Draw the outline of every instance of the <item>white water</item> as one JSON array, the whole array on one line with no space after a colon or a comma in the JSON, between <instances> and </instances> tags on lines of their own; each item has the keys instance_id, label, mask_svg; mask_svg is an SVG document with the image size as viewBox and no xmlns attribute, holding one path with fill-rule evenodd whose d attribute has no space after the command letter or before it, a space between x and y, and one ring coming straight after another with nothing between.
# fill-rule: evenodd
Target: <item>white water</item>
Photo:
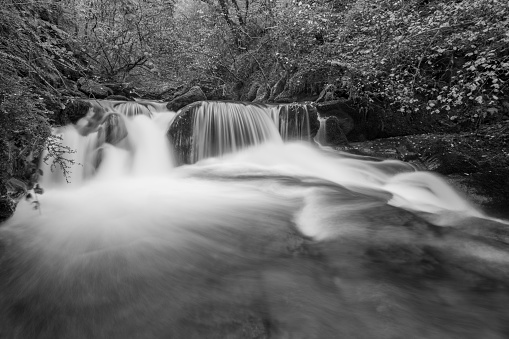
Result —
<instances>
[{"instance_id":1,"label":"white water","mask_svg":"<svg viewBox=\"0 0 509 339\"><path fill-rule=\"evenodd\" d=\"M283 140L310 140L310 125L308 108L304 105L280 105L279 108L279 131Z\"/></svg>"},{"instance_id":2,"label":"white water","mask_svg":"<svg viewBox=\"0 0 509 339\"><path fill-rule=\"evenodd\" d=\"M258 145L269 141L274 142L281 142L281 138L277 129L270 118L266 113L264 109L256 106L247 106L235 104L216 102L203 102L196 110L194 114L194 124L193 133L194 149L193 153L195 162L202 159L238 151L249 146Z\"/></svg>"},{"instance_id":3,"label":"white water","mask_svg":"<svg viewBox=\"0 0 509 339\"><path fill-rule=\"evenodd\" d=\"M31 201L21 202L14 216L0 228L0 338L364 338L506 338L509 332L507 311L509 264L505 233L506 225L487 219L440 178L429 173L413 171L412 166L396 161L373 162L352 157L346 154L327 153L300 143L285 144L271 133L273 139L220 158L206 158L193 165L174 167L171 149L164 134L173 114L153 112L153 120L144 115L125 120L127 136L116 144L100 143L101 162L89 161L97 151L96 134L82 137L69 126L63 133L65 143L79 151L73 157L84 166L73 168L70 185L56 172L44 171L44 194L39 196L40 210L34 210ZM275 128L262 121L260 127L270 134Z\"/></svg>"}]
</instances>

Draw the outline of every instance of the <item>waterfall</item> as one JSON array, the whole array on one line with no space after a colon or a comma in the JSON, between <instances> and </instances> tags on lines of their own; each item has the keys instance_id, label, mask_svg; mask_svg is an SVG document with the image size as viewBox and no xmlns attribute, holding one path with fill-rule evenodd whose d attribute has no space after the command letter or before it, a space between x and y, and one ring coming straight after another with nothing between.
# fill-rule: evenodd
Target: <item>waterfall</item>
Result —
<instances>
[{"instance_id":1,"label":"waterfall","mask_svg":"<svg viewBox=\"0 0 509 339\"><path fill-rule=\"evenodd\" d=\"M327 118L324 118L320 117L319 120L319 124L320 122L319 128L314 140L316 140L314 141L320 145L325 146L327 145L326 125L326 122Z\"/></svg>"},{"instance_id":2,"label":"waterfall","mask_svg":"<svg viewBox=\"0 0 509 339\"><path fill-rule=\"evenodd\" d=\"M417 172L411 165L395 160L382 161L319 148L301 140L313 135L310 114L299 107L293 118L291 106L209 102L196 103L177 113L165 111L160 102L120 105L116 102L104 101L79 124L58 129L63 145L77 151L64 156L73 161L68 185L62 172L43 166L42 184L45 193L20 202L13 217L0 226L0 338L18 339L69 338L124 339L195 338L452 338L456 339L507 338L509 318L509 251L508 222L487 217L443 179L429 172ZM89 134L78 132L85 125Z\"/></svg>"},{"instance_id":3,"label":"waterfall","mask_svg":"<svg viewBox=\"0 0 509 339\"><path fill-rule=\"evenodd\" d=\"M169 131L169 136L176 149L180 163L192 163L209 157L220 156L269 141L284 141L299 140L310 141L318 129L317 114L310 106L301 104L266 105L246 103L203 101L188 106L179 111Z\"/></svg>"},{"instance_id":4,"label":"waterfall","mask_svg":"<svg viewBox=\"0 0 509 339\"><path fill-rule=\"evenodd\" d=\"M279 107L280 111L279 116L280 121L279 124L279 128L282 138L287 141L292 140L304 140L311 141L310 120L308 107L304 105L283 105Z\"/></svg>"},{"instance_id":5,"label":"waterfall","mask_svg":"<svg viewBox=\"0 0 509 339\"><path fill-rule=\"evenodd\" d=\"M147 101L133 102L102 100L88 100L94 109L92 115L88 115L77 123L77 128L70 126L55 129L54 133L62 140L61 146L73 152L64 155L60 161L51 157L41 164L43 174L40 184L45 187L65 187L78 186L94 177L100 172L103 178L111 175L128 173L149 174L168 170L174 166L174 156L165 135L169 125L176 114L168 111L162 103ZM88 132L82 133L80 125ZM47 151L42 158L49 156ZM106 158L107 164L102 163ZM105 158L105 153L110 154Z\"/></svg>"},{"instance_id":6,"label":"waterfall","mask_svg":"<svg viewBox=\"0 0 509 339\"><path fill-rule=\"evenodd\" d=\"M242 105L219 102L204 102L199 106L197 106L194 113L193 140L193 158L194 162L207 158L238 151L247 147L261 144L265 142L279 142L281 139L276 128L264 109L254 105Z\"/></svg>"}]
</instances>

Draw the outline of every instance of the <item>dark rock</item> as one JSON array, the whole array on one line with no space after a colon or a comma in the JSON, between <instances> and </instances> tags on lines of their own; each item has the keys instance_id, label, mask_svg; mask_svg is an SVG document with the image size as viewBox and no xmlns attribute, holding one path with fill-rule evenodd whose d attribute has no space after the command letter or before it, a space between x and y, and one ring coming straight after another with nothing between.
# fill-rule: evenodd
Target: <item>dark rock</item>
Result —
<instances>
[{"instance_id":1,"label":"dark rock","mask_svg":"<svg viewBox=\"0 0 509 339\"><path fill-rule=\"evenodd\" d=\"M205 95L208 100L238 100L240 99L237 95L233 96L233 94L228 91L228 86L224 83L215 78L197 78L190 81L190 86L196 86L200 87L202 91ZM237 92L243 87L244 83L239 81L234 84L233 88L233 92Z\"/></svg>"},{"instance_id":2,"label":"dark rock","mask_svg":"<svg viewBox=\"0 0 509 339\"><path fill-rule=\"evenodd\" d=\"M213 88L206 91L204 89L204 93L207 98L207 100L231 100L234 98L227 92L227 88L226 85L220 85L218 86Z\"/></svg>"},{"instance_id":3,"label":"dark rock","mask_svg":"<svg viewBox=\"0 0 509 339\"><path fill-rule=\"evenodd\" d=\"M56 68L61 74L65 76L64 80L66 79L65 78L76 81L80 78L81 74L80 70L73 67L68 63L60 62L54 62L54 64Z\"/></svg>"},{"instance_id":4,"label":"dark rock","mask_svg":"<svg viewBox=\"0 0 509 339\"><path fill-rule=\"evenodd\" d=\"M112 89L97 82L90 79L80 78L77 83L78 83L78 87L80 91L94 98L102 99L114 94Z\"/></svg>"},{"instance_id":5,"label":"dark rock","mask_svg":"<svg viewBox=\"0 0 509 339\"><path fill-rule=\"evenodd\" d=\"M162 100L161 93L156 90L150 89L152 90L148 90L136 89L133 94L136 93L136 94L137 95L132 97L140 98L148 100Z\"/></svg>"},{"instance_id":6,"label":"dark rock","mask_svg":"<svg viewBox=\"0 0 509 339\"><path fill-rule=\"evenodd\" d=\"M354 130L355 124L353 116L359 115L358 111L353 104L345 100L337 100L333 101L320 103L315 104L320 115L320 116L325 117L333 116L338 118L340 126L345 135L352 141L358 141L359 136L355 135L348 136Z\"/></svg>"},{"instance_id":7,"label":"dark rock","mask_svg":"<svg viewBox=\"0 0 509 339\"><path fill-rule=\"evenodd\" d=\"M15 207L15 202L11 199L5 196L1 196L0 199L0 223L8 219L14 213Z\"/></svg>"},{"instance_id":8,"label":"dark rock","mask_svg":"<svg viewBox=\"0 0 509 339\"><path fill-rule=\"evenodd\" d=\"M343 132L347 135L354 129L354 122L353 118L346 114L342 113L343 114L338 114L334 117L338 118L339 124Z\"/></svg>"},{"instance_id":9,"label":"dark rock","mask_svg":"<svg viewBox=\"0 0 509 339\"><path fill-rule=\"evenodd\" d=\"M334 93L336 90L336 86L331 84L327 84L321 92L317 100L316 101L317 103L335 100L336 99Z\"/></svg>"},{"instance_id":10,"label":"dark rock","mask_svg":"<svg viewBox=\"0 0 509 339\"><path fill-rule=\"evenodd\" d=\"M194 116L193 112L196 107L200 105L200 103L196 103L187 106L176 115L168 129L167 136L174 148L177 162L179 165L192 163L193 156L192 151L192 140Z\"/></svg>"},{"instance_id":11,"label":"dark rock","mask_svg":"<svg viewBox=\"0 0 509 339\"><path fill-rule=\"evenodd\" d=\"M282 77L281 77L271 89L269 98L269 102L275 101L275 100L283 91L287 81L287 76L286 74ZM278 102L283 102L281 101L280 101Z\"/></svg>"},{"instance_id":12,"label":"dark rock","mask_svg":"<svg viewBox=\"0 0 509 339\"><path fill-rule=\"evenodd\" d=\"M367 107L359 105L352 100L342 99L332 101L319 103L315 103L318 111L321 116L336 116L342 121L343 129L349 141L363 141L367 139L370 140L384 136L383 130L384 126L381 119L382 113L380 107L374 105Z\"/></svg>"},{"instance_id":13,"label":"dark rock","mask_svg":"<svg viewBox=\"0 0 509 339\"><path fill-rule=\"evenodd\" d=\"M274 101L276 103L290 103L294 102L294 99L293 98L285 97L278 96Z\"/></svg>"},{"instance_id":14,"label":"dark rock","mask_svg":"<svg viewBox=\"0 0 509 339\"><path fill-rule=\"evenodd\" d=\"M347 145L348 141L346 137L344 132L341 127L341 122L336 116L331 116L326 119L325 126L325 141L327 145L337 146L340 145Z\"/></svg>"},{"instance_id":15,"label":"dark rock","mask_svg":"<svg viewBox=\"0 0 509 339\"><path fill-rule=\"evenodd\" d=\"M333 117L337 118L337 120L341 129L345 135L348 135L354 128L354 121L352 117L350 116L346 110L345 110L336 109L329 111L324 114L320 114L324 117Z\"/></svg>"},{"instance_id":16,"label":"dark rock","mask_svg":"<svg viewBox=\"0 0 509 339\"><path fill-rule=\"evenodd\" d=\"M257 82L254 82L250 87L248 92L246 96L246 100L249 101L253 101L255 100L257 96L257 92L261 85Z\"/></svg>"},{"instance_id":17,"label":"dark rock","mask_svg":"<svg viewBox=\"0 0 509 339\"><path fill-rule=\"evenodd\" d=\"M355 114L355 108L352 102L348 102L350 101L343 99L330 101L324 102L317 102L315 105L317 109L320 114L325 114L330 111L337 110L342 110Z\"/></svg>"},{"instance_id":18,"label":"dark rock","mask_svg":"<svg viewBox=\"0 0 509 339\"><path fill-rule=\"evenodd\" d=\"M256 98L252 101L256 103L266 102L268 99L270 95L270 88L266 85L260 85L256 93Z\"/></svg>"},{"instance_id":19,"label":"dark rock","mask_svg":"<svg viewBox=\"0 0 509 339\"><path fill-rule=\"evenodd\" d=\"M124 96L120 95L111 95L106 98L108 100L125 101L129 101L132 100Z\"/></svg>"},{"instance_id":20,"label":"dark rock","mask_svg":"<svg viewBox=\"0 0 509 339\"><path fill-rule=\"evenodd\" d=\"M483 164L477 173L470 174L466 182L467 186L472 188L482 196L487 197L487 201L483 202L481 205L485 210L497 216L504 218L509 218L509 168L495 164Z\"/></svg>"},{"instance_id":21,"label":"dark rock","mask_svg":"<svg viewBox=\"0 0 509 339\"><path fill-rule=\"evenodd\" d=\"M65 125L71 123L75 123L87 114L92 105L87 101L77 99L73 99L65 103L65 107L58 115L57 123L61 125Z\"/></svg>"},{"instance_id":22,"label":"dark rock","mask_svg":"<svg viewBox=\"0 0 509 339\"><path fill-rule=\"evenodd\" d=\"M186 87L183 85L179 85L181 86L164 88L160 95L162 100L166 101L170 101L174 99L176 97L185 93L184 87Z\"/></svg>"},{"instance_id":23,"label":"dark rock","mask_svg":"<svg viewBox=\"0 0 509 339\"><path fill-rule=\"evenodd\" d=\"M192 86L186 85L182 85L178 87L177 86L177 90L178 91L174 92L174 96L173 98L179 97L179 96L183 95L190 90Z\"/></svg>"},{"instance_id":24,"label":"dark rock","mask_svg":"<svg viewBox=\"0 0 509 339\"><path fill-rule=\"evenodd\" d=\"M108 87L109 88L113 91L112 95L116 95L123 96L129 98L139 97L139 94L136 93L136 89L129 83L115 82L110 82L106 83L103 83L103 85Z\"/></svg>"},{"instance_id":25,"label":"dark rock","mask_svg":"<svg viewBox=\"0 0 509 339\"><path fill-rule=\"evenodd\" d=\"M445 175L460 173L471 173L476 172L479 166L476 160L469 156L453 149L449 144L442 140L438 140L428 145L421 152L424 163L428 169Z\"/></svg>"},{"instance_id":26,"label":"dark rock","mask_svg":"<svg viewBox=\"0 0 509 339\"><path fill-rule=\"evenodd\" d=\"M177 111L185 106L194 102L199 101L207 100L206 96L203 92L200 87L194 85L189 91L184 94L177 97L171 101L167 104L167 108L172 111Z\"/></svg>"},{"instance_id":27,"label":"dark rock","mask_svg":"<svg viewBox=\"0 0 509 339\"><path fill-rule=\"evenodd\" d=\"M341 66L326 65L321 67L307 68L298 71L289 78L283 91L279 96L282 98L292 98L292 101L315 100L318 98L324 86L339 81L344 74L345 68Z\"/></svg>"}]
</instances>

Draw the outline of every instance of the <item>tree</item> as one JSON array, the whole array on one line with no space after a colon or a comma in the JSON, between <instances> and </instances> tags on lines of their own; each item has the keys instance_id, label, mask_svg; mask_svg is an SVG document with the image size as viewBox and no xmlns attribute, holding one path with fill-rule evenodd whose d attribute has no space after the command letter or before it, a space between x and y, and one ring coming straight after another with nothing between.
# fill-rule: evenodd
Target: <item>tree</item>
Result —
<instances>
[{"instance_id":1,"label":"tree","mask_svg":"<svg viewBox=\"0 0 509 339\"><path fill-rule=\"evenodd\" d=\"M75 37L82 45L82 50L92 62L96 74L106 78L123 81L135 69L141 69L147 72L156 72L153 58L158 52L156 47L169 36L174 3L172 0L73 0L67 4L67 8L72 14L76 21Z\"/></svg>"}]
</instances>

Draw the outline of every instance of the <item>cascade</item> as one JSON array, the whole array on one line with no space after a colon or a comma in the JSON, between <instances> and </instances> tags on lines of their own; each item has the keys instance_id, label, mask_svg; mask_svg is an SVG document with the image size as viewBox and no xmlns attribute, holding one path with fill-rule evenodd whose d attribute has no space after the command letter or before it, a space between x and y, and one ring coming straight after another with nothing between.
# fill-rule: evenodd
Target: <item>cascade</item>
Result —
<instances>
[{"instance_id":1,"label":"cascade","mask_svg":"<svg viewBox=\"0 0 509 339\"><path fill-rule=\"evenodd\" d=\"M309 141L311 139L310 120L308 107L304 105L282 105L278 107L280 111L279 116L279 130L283 140L289 141L290 140L305 140Z\"/></svg>"},{"instance_id":2,"label":"cascade","mask_svg":"<svg viewBox=\"0 0 509 339\"><path fill-rule=\"evenodd\" d=\"M158 338L437 338L508 338L509 260L507 222L486 216L434 173L416 171L411 165L397 161L382 161L314 147L309 143L284 140L313 136L307 130L304 109L294 119L288 115L289 106L248 105L240 103L200 102L176 113L166 111L160 102L121 105L111 101L98 101L103 117L86 116L83 122L57 130L64 144L77 152L66 155L73 162L68 185L62 172L43 165L42 183L46 193L37 196L38 210L30 200L21 201L13 217L0 226L0 338L96 338L103 339ZM88 125L87 134L78 129ZM101 121L90 128L89 121Z\"/></svg>"},{"instance_id":3,"label":"cascade","mask_svg":"<svg viewBox=\"0 0 509 339\"><path fill-rule=\"evenodd\" d=\"M40 184L45 187L61 186L68 187L79 185L95 176L101 166L103 172L111 172L108 165L102 165L104 152L117 153L117 161L111 161L114 155L105 158L112 164L116 162L116 167L122 168L118 173L131 172L139 172L142 167L151 167L150 172L167 170L173 166L173 153L167 143L165 133L175 114L167 110L163 103L147 101L133 102L102 100L89 100L93 109L92 114L85 117L77 123L77 127L69 126L58 128L54 132L62 141L62 146L72 151L64 156L64 167L51 159L41 164L43 175ZM155 138L164 140L163 145L159 142L149 142ZM141 157L146 161L134 161ZM146 122L151 119L154 123Z\"/></svg>"},{"instance_id":4,"label":"cascade","mask_svg":"<svg viewBox=\"0 0 509 339\"><path fill-rule=\"evenodd\" d=\"M257 145L268 141L277 142L281 140L276 128L264 109L253 105L239 105L220 102L204 102L197 107L194 113L193 135L193 158L194 162L204 159L237 151L248 146Z\"/></svg>"},{"instance_id":5,"label":"cascade","mask_svg":"<svg viewBox=\"0 0 509 339\"><path fill-rule=\"evenodd\" d=\"M176 149L178 159L178 163L192 163L209 157L218 156L237 151L253 145L258 145L267 141L284 140L282 141L299 140L310 141L318 129L317 110L308 105L296 104L265 105L248 103L204 101L189 105L179 111L169 130L169 137Z\"/></svg>"}]
</instances>

